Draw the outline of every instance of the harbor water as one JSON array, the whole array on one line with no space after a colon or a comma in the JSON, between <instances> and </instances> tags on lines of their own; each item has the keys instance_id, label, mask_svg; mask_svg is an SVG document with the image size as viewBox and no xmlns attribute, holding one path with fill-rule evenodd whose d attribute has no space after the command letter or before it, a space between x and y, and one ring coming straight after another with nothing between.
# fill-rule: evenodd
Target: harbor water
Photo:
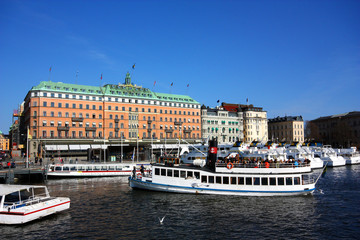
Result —
<instances>
[{"instance_id":1,"label":"harbor water","mask_svg":"<svg viewBox=\"0 0 360 240\"><path fill-rule=\"evenodd\" d=\"M360 165L329 168L324 177L320 178L314 195L290 197L248 197L175 194L134 190L130 188L126 177L75 179L50 180L47 183L51 196L67 196L71 198L71 207L68 211L20 226L0 226L2 239L341 239L359 239L360 233ZM165 216L162 224L158 221Z\"/></svg>"}]
</instances>

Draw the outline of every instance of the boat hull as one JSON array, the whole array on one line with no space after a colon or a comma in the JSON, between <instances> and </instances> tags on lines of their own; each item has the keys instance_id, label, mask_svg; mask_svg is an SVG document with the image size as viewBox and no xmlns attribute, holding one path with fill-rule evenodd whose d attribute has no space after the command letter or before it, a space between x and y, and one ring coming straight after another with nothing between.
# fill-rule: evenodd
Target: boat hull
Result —
<instances>
[{"instance_id":1,"label":"boat hull","mask_svg":"<svg viewBox=\"0 0 360 240\"><path fill-rule=\"evenodd\" d=\"M57 198L53 198L50 200L40 202L36 204L15 209L12 209L8 211L4 211L0 212L0 224L22 224L38 219L45 217L52 214L66 210L70 208L70 199L65 197L59 197Z\"/></svg>"},{"instance_id":2,"label":"boat hull","mask_svg":"<svg viewBox=\"0 0 360 240\"><path fill-rule=\"evenodd\" d=\"M237 189L224 189L216 188L210 185L202 185L192 184L189 186L181 186L161 184L135 179L130 177L129 180L130 187L137 189L156 191L176 193L201 194L226 195L249 196L284 196L307 195L313 193L315 189L315 184L306 185L306 187L301 189L295 190L248 190L239 188Z\"/></svg>"}]
</instances>

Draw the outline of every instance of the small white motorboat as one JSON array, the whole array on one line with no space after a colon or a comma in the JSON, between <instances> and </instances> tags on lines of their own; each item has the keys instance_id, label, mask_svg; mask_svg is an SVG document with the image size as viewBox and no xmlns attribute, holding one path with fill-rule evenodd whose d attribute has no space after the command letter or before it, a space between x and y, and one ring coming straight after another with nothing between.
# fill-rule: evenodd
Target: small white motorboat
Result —
<instances>
[{"instance_id":1,"label":"small white motorboat","mask_svg":"<svg viewBox=\"0 0 360 240\"><path fill-rule=\"evenodd\" d=\"M67 197L51 197L46 187L47 186L23 185L18 185L0 184L0 224L21 224L41 218L70 208L70 199Z\"/></svg>"}]
</instances>

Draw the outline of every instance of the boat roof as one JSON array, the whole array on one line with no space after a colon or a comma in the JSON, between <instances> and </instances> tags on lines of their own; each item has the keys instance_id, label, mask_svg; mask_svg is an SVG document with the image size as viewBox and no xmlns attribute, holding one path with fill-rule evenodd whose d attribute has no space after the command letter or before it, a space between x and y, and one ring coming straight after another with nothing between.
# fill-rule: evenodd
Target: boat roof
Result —
<instances>
[{"instance_id":1,"label":"boat roof","mask_svg":"<svg viewBox=\"0 0 360 240\"><path fill-rule=\"evenodd\" d=\"M0 184L0 196L5 195L22 190L32 188L47 188L44 186L26 185L16 185L4 184Z\"/></svg>"}]
</instances>

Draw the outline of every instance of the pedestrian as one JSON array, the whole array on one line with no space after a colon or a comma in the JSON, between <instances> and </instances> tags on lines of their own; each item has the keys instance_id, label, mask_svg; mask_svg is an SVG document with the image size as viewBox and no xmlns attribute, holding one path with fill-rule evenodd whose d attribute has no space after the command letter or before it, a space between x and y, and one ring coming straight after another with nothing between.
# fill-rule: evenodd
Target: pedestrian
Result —
<instances>
[{"instance_id":1,"label":"pedestrian","mask_svg":"<svg viewBox=\"0 0 360 240\"><path fill-rule=\"evenodd\" d=\"M136 174L136 167L134 165L133 170L133 177L135 180Z\"/></svg>"},{"instance_id":2,"label":"pedestrian","mask_svg":"<svg viewBox=\"0 0 360 240\"><path fill-rule=\"evenodd\" d=\"M40 158L39 161L39 165L42 166L42 158Z\"/></svg>"},{"instance_id":3,"label":"pedestrian","mask_svg":"<svg viewBox=\"0 0 360 240\"><path fill-rule=\"evenodd\" d=\"M140 170L143 177L144 175L144 168L143 163L140 168Z\"/></svg>"}]
</instances>

